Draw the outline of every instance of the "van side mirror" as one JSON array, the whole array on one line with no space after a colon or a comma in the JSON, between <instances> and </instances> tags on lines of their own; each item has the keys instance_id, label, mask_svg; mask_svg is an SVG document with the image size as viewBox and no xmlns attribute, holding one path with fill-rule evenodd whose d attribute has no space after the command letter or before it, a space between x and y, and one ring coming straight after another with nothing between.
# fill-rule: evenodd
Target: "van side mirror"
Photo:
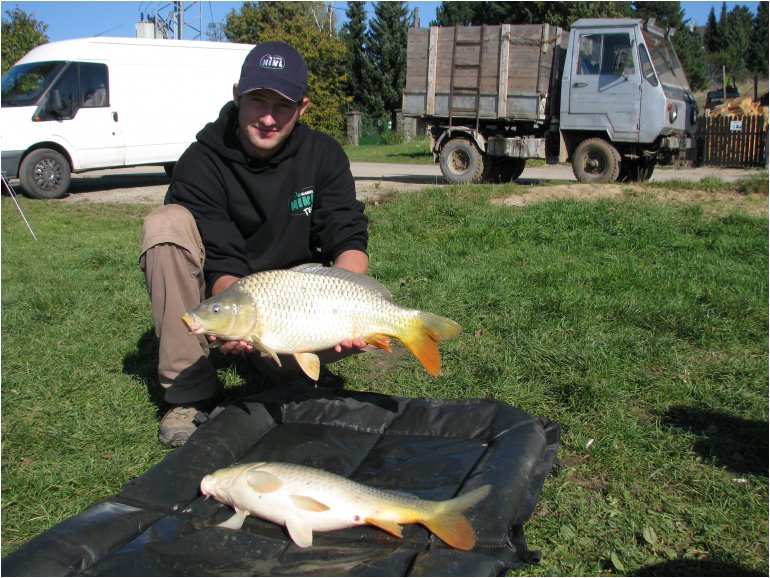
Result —
<instances>
[{"instance_id":1,"label":"van side mirror","mask_svg":"<svg viewBox=\"0 0 770 578\"><path fill-rule=\"evenodd\" d=\"M52 112L59 115L62 115L64 111L64 105L61 96L60 92L57 90L53 90L50 95L49 103L47 107L48 111Z\"/></svg>"}]
</instances>

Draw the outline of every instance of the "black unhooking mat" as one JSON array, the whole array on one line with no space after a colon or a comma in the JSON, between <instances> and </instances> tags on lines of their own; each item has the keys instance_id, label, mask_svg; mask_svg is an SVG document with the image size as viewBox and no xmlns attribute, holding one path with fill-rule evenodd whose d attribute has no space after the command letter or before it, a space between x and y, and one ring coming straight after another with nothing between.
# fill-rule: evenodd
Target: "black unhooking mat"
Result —
<instances>
[{"instance_id":1,"label":"black unhooking mat","mask_svg":"<svg viewBox=\"0 0 770 578\"><path fill-rule=\"evenodd\" d=\"M527 548L522 525L532 514L545 478L555 461L559 438L559 426L498 401L411 399L367 393L316 391L275 391L230 402L194 434L186 444L112 496L30 540L2 561L2 575L169 576L237 575L460 576L492 576L539 560L539 553ZM491 494L466 513L479 538L474 551L466 552L450 548L420 525L405 525L403 540L370 526L315 533L313 547L302 549L293 544L282 527L250 516L239 532L214 526L232 516L231 508L200 496L199 483L204 475L224 466L255 461L286 461L323 469L365 484L410 492L427 499L444 500L484 484L492 484Z\"/></svg>"}]
</instances>

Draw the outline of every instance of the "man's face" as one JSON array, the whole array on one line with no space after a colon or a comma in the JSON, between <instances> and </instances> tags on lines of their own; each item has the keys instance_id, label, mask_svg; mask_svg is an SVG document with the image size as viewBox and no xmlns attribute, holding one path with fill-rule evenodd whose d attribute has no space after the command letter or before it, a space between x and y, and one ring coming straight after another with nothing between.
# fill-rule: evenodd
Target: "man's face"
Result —
<instances>
[{"instance_id":1,"label":"man's face","mask_svg":"<svg viewBox=\"0 0 770 578\"><path fill-rule=\"evenodd\" d=\"M300 103L293 102L278 93L268 89L261 89L248 92L240 97L235 96L239 111L240 142L249 156L266 159L272 156L289 135L309 104L309 100L304 97Z\"/></svg>"}]
</instances>

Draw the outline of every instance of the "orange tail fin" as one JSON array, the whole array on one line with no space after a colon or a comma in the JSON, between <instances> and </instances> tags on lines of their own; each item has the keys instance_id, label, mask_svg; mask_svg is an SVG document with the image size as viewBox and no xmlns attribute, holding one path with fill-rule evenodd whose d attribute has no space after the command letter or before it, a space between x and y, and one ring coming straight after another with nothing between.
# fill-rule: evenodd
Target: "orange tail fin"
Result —
<instances>
[{"instance_id":1,"label":"orange tail fin","mask_svg":"<svg viewBox=\"0 0 770 578\"><path fill-rule=\"evenodd\" d=\"M431 375L436 376L440 374L441 362L438 341L452 338L458 335L462 329L460 325L450 319L426 312L420 312L419 317L416 322L416 327L407 335L398 337L406 347L422 364Z\"/></svg>"},{"instance_id":2,"label":"orange tail fin","mask_svg":"<svg viewBox=\"0 0 770 578\"><path fill-rule=\"evenodd\" d=\"M442 540L453 547L462 550L472 550L476 543L476 537L473 529L463 512L470 508L487 496L491 488L488 484L455 498L439 504L435 515L420 522Z\"/></svg>"}]
</instances>

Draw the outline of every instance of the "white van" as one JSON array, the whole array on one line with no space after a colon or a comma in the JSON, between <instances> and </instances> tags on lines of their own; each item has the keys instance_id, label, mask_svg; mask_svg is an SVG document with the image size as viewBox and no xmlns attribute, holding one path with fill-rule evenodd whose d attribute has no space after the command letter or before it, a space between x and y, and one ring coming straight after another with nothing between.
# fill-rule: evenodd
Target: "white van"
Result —
<instances>
[{"instance_id":1,"label":"white van","mask_svg":"<svg viewBox=\"0 0 770 578\"><path fill-rule=\"evenodd\" d=\"M252 45L216 42L94 37L49 43L35 48L16 63L2 78L2 119L0 123L3 174L9 178L18 177L26 194L38 198L58 198L65 195L70 182L70 174L98 169L147 165L164 165L169 175L174 164L206 123L216 119L221 108L232 96L232 87L239 79L241 66Z\"/></svg>"}]
</instances>

